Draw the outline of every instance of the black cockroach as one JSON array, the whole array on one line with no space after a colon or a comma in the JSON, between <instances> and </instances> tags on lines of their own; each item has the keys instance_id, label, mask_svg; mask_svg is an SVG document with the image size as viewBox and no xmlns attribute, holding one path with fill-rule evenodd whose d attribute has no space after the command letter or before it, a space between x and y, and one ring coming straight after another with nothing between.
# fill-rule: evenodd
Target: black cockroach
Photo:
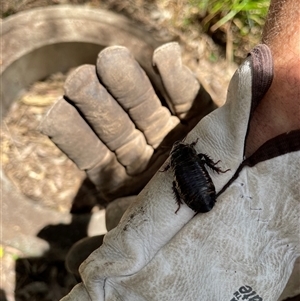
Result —
<instances>
[{"instance_id":1,"label":"black cockroach","mask_svg":"<svg viewBox=\"0 0 300 301\"><path fill-rule=\"evenodd\" d=\"M201 153L197 154L194 147L198 141L198 139L189 145L180 141L175 142L170 153L170 163L161 171L166 171L171 167L174 175L173 190L178 206L178 208L175 213L177 213L183 201L193 210L197 213L204 213L210 211L213 207L216 201L216 193L214 184L205 166L206 165L210 168L218 173L225 173L230 169L223 171L215 166L221 161L214 162L206 155Z\"/></svg>"}]
</instances>

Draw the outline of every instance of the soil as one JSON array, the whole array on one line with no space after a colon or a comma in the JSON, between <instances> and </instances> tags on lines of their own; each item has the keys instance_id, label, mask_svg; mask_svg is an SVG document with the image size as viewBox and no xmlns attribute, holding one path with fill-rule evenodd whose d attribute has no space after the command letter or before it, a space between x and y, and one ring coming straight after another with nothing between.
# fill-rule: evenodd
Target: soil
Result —
<instances>
[{"instance_id":1,"label":"soil","mask_svg":"<svg viewBox=\"0 0 300 301\"><path fill-rule=\"evenodd\" d=\"M54 145L49 138L43 135L37 130L40 122L47 111L59 96L63 94L63 85L66 75L60 74L53 74L50 78L42 82L36 82L23 97L16 101L11 108L4 120L0 137L2 150L1 157L4 172L20 191L25 195L33 200L58 211L62 211L69 212L74 198L85 177L84 172L80 171L73 162Z\"/></svg>"}]
</instances>

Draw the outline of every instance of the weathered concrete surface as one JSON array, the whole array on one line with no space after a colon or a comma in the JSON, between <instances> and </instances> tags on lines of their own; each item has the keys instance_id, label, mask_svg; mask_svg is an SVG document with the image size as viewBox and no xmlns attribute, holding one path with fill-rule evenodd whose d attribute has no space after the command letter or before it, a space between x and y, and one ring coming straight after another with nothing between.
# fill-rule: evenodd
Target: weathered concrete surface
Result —
<instances>
[{"instance_id":1,"label":"weathered concrete surface","mask_svg":"<svg viewBox=\"0 0 300 301\"><path fill-rule=\"evenodd\" d=\"M2 104L1 119L5 114L12 101L25 89L32 83L46 77L55 72L67 70L72 67L87 63L95 63L99 51L105 47L113 45L119 45L127 47L146 71L149 76L159 86L160 82L154 72L151 63L152 53L161 43L152 38L148 33L140 29L124 17L107 11L79 6L62 6L37 9L26 11L11 16L3 20L1 37L2 61L0 77L2 83L1 94Z\"/></svg>"}]
</instances>

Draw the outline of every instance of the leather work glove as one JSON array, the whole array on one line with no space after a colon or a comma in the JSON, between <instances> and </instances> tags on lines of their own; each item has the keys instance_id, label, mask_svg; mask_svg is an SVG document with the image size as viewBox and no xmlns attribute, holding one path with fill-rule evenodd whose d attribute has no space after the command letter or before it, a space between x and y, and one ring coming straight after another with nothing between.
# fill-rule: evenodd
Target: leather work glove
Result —
<instances>
[{"instance_id":1,"label":"leather work glove","mask_svg":"<svg viewBox=\"0 0 300 301\"><path fill-rule=\"evenodd\" d=\"M161 79L163 88L160 92L164 97L168 107L162 105L151 84L146 74L125 47L115 46L109 47L100 52L96 66L90 65L84 65L76 69L67 79L65 85L65 97L58 100L47 114L40 126L40 131L51 138L54 143L76 163L79 168L86 171L88 176L97 187L102 198L108 202L122 196L137 194L145 185L166 159L174 141L183 138L200 119L216 107L207 92L201 87L197 79L188 68L182 65L180 47L176 42L166 44L156 49L153 55L153 63L158 72L157 77Z\"/></svg>"},{"instance_id":2,"label":"leather work glove","mask_svg":"<svg viewBox=\"0 0 300 301\"><path fill-rule=\"evenodd\" d=\"M281 296L300 254L299 233L299 186L300 130L281 135L268 141L249 157L245 158L245 142L252 114L270 86L273 75L271 52L266 45L258 45L231 79L226 104L203 118L187 136L185 143L192 143L198 140L194 147L198 153L206 154L215 162L222 160L216 165L223 170L231 169L224 173L217 173L205 166L217 193L217 201L213 209L207 213L197 215L184 203L178 208L172 186L174 177L171 169L162 168L163 172L157 172L126 211L117 227L107 233L101 247L95 250L82 264L79 270L83 282L77 285L62 301L104 301L120 300L140 301L144 300L227 301L247 300L252 301L274 301L299 293L299 287ZM190 178L191 189L198 185ZM206 176L206 184L211 182Z\"/></svg>"}]
</instances>

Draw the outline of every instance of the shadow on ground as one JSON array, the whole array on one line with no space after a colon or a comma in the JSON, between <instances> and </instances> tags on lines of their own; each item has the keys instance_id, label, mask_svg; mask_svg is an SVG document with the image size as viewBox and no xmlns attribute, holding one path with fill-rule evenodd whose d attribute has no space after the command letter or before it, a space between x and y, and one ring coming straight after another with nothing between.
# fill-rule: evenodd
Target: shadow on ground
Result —
<instances>
[{"instance_id":1,"label":"shadow on ground","mask_svg":"<svg viewBox=\"0 0 300 301\"><path fill-rule=\"evenodd\" d=\"M16 282L15 297L16 301L54 301L58 300L68 293L77 282L74 276L67 271L65 267L65 256L72 245L79 240L87 236L87 231L88 219L86 214L83 216L73 216L71 224L67 225L63 224L45 226L36 236L43 239L49 243L50 247L48 251L40 257L19 258L16 262Z\"/></svg>"},{"instance_id":2,"label":"shadow on ground","mask_svg":"<svg viewBox=\"0 0 300 301\"><path fill-rule=\"evenodd\" d=\"M65 258L70 248L78 241L83 238L88 236L91 223L94 223L103 233L103 226L102 228L104 213L101 209L101 221L93 219L95 215L90 212L94 206L93 202L87 202L91 205L87 206L84 195L88 191L90 192L94 190L88 180L84 181L73 202L71 213L67 214L53 211L40 207L21 196L16 194L16 190L11 188L9 183L3 177L3 220L2 224L4 231L3 239L2 243L5 250L10 248L14 250L21 250L20 255L15 257L10 266L15 265L15 285L13 285L13 276L6 275L10 269L2 269L3 275L7 276L0 285L4 285L0 291L0 301L58 301L70 291L77 282L76 277L68 271L65 266ZM22 254L40 254L37 256L30 256L26 257Z\"/></svg>"}]
</instances>

